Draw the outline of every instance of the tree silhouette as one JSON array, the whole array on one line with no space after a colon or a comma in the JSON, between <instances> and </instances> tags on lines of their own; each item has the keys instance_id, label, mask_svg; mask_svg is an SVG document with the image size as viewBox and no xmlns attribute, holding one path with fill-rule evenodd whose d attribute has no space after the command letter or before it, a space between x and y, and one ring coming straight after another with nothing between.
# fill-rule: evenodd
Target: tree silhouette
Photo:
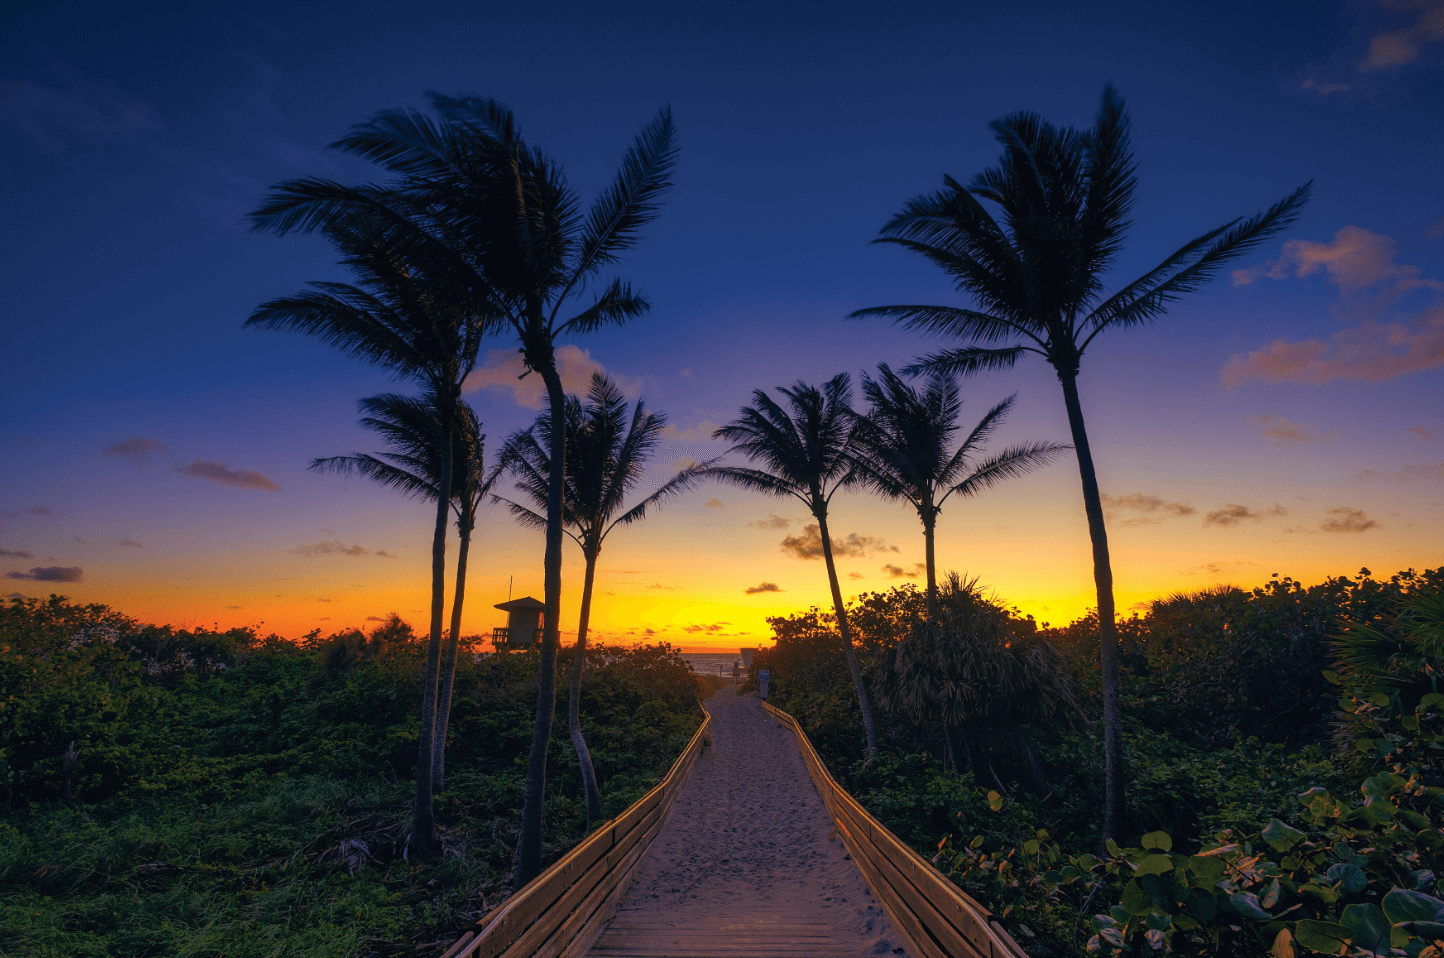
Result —
<instances>
[{"instance_id":1,"label":"tree silhouette","mask_svg":"<svg viewBox=\"0 0 1444 958\"><path fill-rule=\"evenodd\" d=\"M795 498L807 508L818 522L822 550L843 647L858 698L869 758L876 753L877 743L873 715L846 614L835 565L828 523L828 508L833 494L858 480L849 376L843 373L826 382L821 388L800 381L791 387L777 387L777 391L787 399L791 414L761 390L753 391L753 407L743 407L739 418L715 430L714 437L734 442L730 451L740 452L762 467L709 466L705 474L743 488L774 496Z\"/></svg>"},{"instance_id":2,"label":"tree silhouette","mask_svg":"<svg viewBox=\"0 0 1444 958\"><path fill-rule=\"evenodd\" d=\"M923 370L965 374L1010 368L1026 353L1040 354L1053 366L1062 386L1081 482L1092 547L1099 616L1106 774L1103 838L1114 837L1123 827L1125 776L1112 574L1100 494L1076 384L1082 356L1098 335L1109 329L1134 327L1163 316L1170 304L1215 277L1225 263L1254 248L1295 221L1310 192L1308 183L1254 217L1235 219L1184 244L1154 268L1105 298L1102 278L1122 248L1137 182L1124 102L1109 85L1092 130L1057 128L1034 113L1017 113L992 123L1004 151L999 165L982 171L965 187L947 176L940 191L913 198L883 228L880 240L917 252L944 270L979 308L903 304L862 309L851 316L887 316L911 329L941 334L973 344L934 353L903 372ZM1002 212L1001 224L979 200L992 201Z\"/></svg>"},{"instance_id":3,"label":"tree silhouette","mask_svg":"<svg viewBox=\"0 0 1444 958\"><path fill-rule=\"evenodd\" d=\"M432 280L431 303L444 304L486 334L509 331L518 338L526 370L541 375L556 424L544 562L544 622L541 671L516 863L518 885L540 873L547 750L554 707L560 604L562 525L560 496L564 471L564 396L554 354L559 338L621 324L648 311L648 300L621 279L599 279L638 240L641 228L656 216L677 155L671 112L665 109L636 137L612 183L582 216L580 202L551 158L523 141L512 113L491 98L430 94L439 122L416 110L386 110L356 127L336 146L377 163L399 177L391 189L350 189L318 178L292 182L262 213L275 230L338 227L384 235L387 251L404 267ZM591 288L591 304L575 303Z\"/></svg>"},{"instance_id":4,"label":"tree silhouette","mask_svg":"<svg viewBox=\"0 0 1444 958\"><path fill-rule=\"evenodd\" d=\"M387 393L360 400L358 406L366 415L359 424L380 434L392 451L372 455L363 453L312 460L311 470L359 475L415 498L436 502L441 484L444 454L442 419L434 392L419 399ZM475 412L461 399L453 416L451 478L451 505L460 537L449 635L443 653L435 723L432 768L434 792L444 790L445 750L457 661L470 544L479 506L494 484L498 475L484 476L484 440Z\"/></svg>"},{"instance_id":5,"label":"tree silhouette","mask_svg":"<svg viewBox=\"0 0 1444 958\"><path fill-rule=\"evenodd\" d=\"M642 501L617 515L627 497L643 477L647 461L659 441L666 416L648 412L638 400L628 423L627 402L616 385L600 373L593 373L585 406L574 397L567 398L565 443L567 464L562 497L564 531L580 547L586 564L576 647L572 662L568 710L569 732L579 761L587 805L588 826L601 819L602 809L595 773L581 727L579 704L595 572L604 540L614 528L639 522L667 499L698 484L708 463L684 468ZM550 500L551 479L552 417L544 412L530 428L511 435L503 449L499 466L517 477L516 488L541 511ZM496 495L522 524L545 529L545 514Z\"/></svg>"},{"instance_id":6,"label":"tree silhouette","mask_svg":"<svg viewBox=\"0 0 1444 958\"><path fill-rule=\"evenodd\" d=\"M355 284L317 282L310 290L264 303L253 311L245 326L305 332L348 354L393 370L399 376L419 381L435 395L444 445L432 549L432 593L426 677L424 681L411 845L418 857L431 857L441 852L435 829L432 775L444 608L446 527L451 493L451 421L463 381L474 367L480 339L494 326L494 313L456 281L442 247L433 241L434 217L400 192L373 186L348 187L325 180L309 179L284 182L252 217L254 229L282 234L294 231L320 231L332 242L356 280Z\"/></svg>"},{"instance_id":7,"label":"tree silhouette","mask_svg":"<svg viewBox=\"0 0 1444 958\"><path fill-rule=\"evenodd\" d=\"M1072 447L1056 443L1034 442L1012 445L1000 453L980 459L982 447L1005 418L1016 397L1010 397L991 408L956 449L951 448L963 406L954 377L932 373L921 391L906 383L885 364L879 364L877 380L864 375L862 390L871 407L856 423L859 472L863 483L887 499L904 499L914 507L924 528L927 614L930 620L938 612L934 530L943 505L953 494L970 498L1008 479L1024 475L1054 460Z\"/></svg>"}]
</instances>

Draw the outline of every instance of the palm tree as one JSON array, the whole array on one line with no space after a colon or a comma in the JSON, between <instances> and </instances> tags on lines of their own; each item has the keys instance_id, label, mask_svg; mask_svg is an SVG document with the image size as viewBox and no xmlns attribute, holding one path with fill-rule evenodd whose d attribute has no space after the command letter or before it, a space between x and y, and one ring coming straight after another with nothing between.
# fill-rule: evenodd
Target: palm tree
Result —
<instances>
[{"instance_id":1,"label":"palm tree","mask_svg":"<svg viewBox=\"0 0 1444 958\"><path fill-rule=\"evenodd\" d=\"M1050 462L1072 447L1058 443L1032 442L1015 445L985 459L977 460L983 445L1001 423L1015 400L1013 395L991 408L956 449L950 449L963 406L954 377L932 373L921 392L905 382L884 363L879 365L879 379L863 376L863 391L871 410L856 420L860 473L865 484L887 499L905 499L915 508L924 529L927 615L931 620L937 612L935 528L942 506L953 493L970 498L1003 481L1026 474Z\"/></svg>"},{"instance_id":2,"label":"palm tree","mask_svg":"<svg viewBox=\"0 0 1444 958\"><path fill-rule=\"evenodd\" d=\"M839 586L828 525L828 507L835 492L858 481L849 377L843 372L819 388L801 381L790 387L777 387L792 409L791 415L761 389L753 391L753 407L743 407L739 418L715 430L714 437L734 442L730 451L740 452L763 468L711 466L704 471L708 475L737 486L770 495L794 498L806 506L818 523L822 550L843 648L858 697L869 759L876 753L877 743L873 716Z\"/></svg>"},{"instance_id":3,"label":"palm tree","mask_svg":"<svg viewBox=\"0 0 1444 958\"><path fill-rule=\"evenodd\" d=\"M393 370L399 376L419 381L434 395L443 442L432 550L432 592L427 667L424 681L411 845L420 858L440 853L434 820L433 761L444 608L446 527L451 499L453 416L464 380L474 367L480 339L494 326L494 312L464 289L449 272L450 263L436 253L433 225L408 196L371 186L349 187L317 179L285 182L251 218L255 229L278 233L319 230L336 246L358 283L313 283L310 290L264 303L253 311L245 326L309 333L346 353Z\"/></svg>"},{"instance_id":4,"label":"palm tree","mask_svg":"<svg viewBox=\"0 0 1444 958\"><path fill-rule=\"evenodd\" d=\"M366 415L359 424L380 434L393 451L372 455L363 453L312 460L311 470L360 475L413 497L433 502L437 499L444 451L441 439L441 416L433 393L420 399L392 394L384 394L360 400L358 407ZM457 662L470 542L480 504L496 481L497 473L484 477L484 438L474 411L462 400L453 416L453 445L460 453L452 455L451 502L460 536L449 635L443 653L435 725L432 766L433 792L444 791L445 750Z\"/></svg>"},{"instance_id":5,"label":"palm tree","mask_svg":"<svg viewBox=\"0 0 1444 958\"><path fill-rule=\"evenodd\" d=\"M883 228L879 242L893 243L923 255L948 273L960 291L970 294L978 308L898 304L859 310L851 316L887 316L909 328L943 334L972 344L937 352L902 372L925 370L964 374L1011 368L1026 352L1043 356L1053 367L1061 383L1079 469L1092 546L1099 615L1106 773L1103 837L1114 837L1123 826L1125 784L1113 583L1101 501L1077 387L1082 355L1102 331L1144 324L1164 314L1171 303L1215 277L1224 264L1254 248L1295 221L1310 193L1308 183L1254 217L1235 219L1184 244L1154 268L1106 298L1102 278L1121 250L1136 185L1128 122L1122 100L1110 85L1092 130L1058 129L1034 113L1016 113L991 124L1004 149L1000 164L982 172L966 187L946 176L942 190L912 199ZM979 201L990 200L1003 212L1000 224Z\"/></svg>"},{"instance_id":6,"label":"palm tree","mask_svg":"<svg viewBox=\"0 0 1444 958\"><path fill-rule=\"evenodd\" d=\"M566 534L580 546L586 565L576 646L571 669L568 714L570 736L578 758L587 804L588 826L601 819L602 807L595 772L581 727L579 705L595 571L604 540L615 527L635 524L667 499L698 484L709 462L684 468L645 499L618 515L629 493L643 477L647 460L659 441L667 417L648 412L639 400L628 421L626 400L616 385L600 373L593 374L585 407L573 396L566 401L566 473L563 492L563 519ZM544 530L546 523L544 512L550 497L552 418L544 412L530 428L511 435L504 448L499 468L511 471L518 480L516 487L542 513L497 495L521 523Z\"/></svg>"},{"instance_id":7,"label":"palm tree","mask_svg":"<svg viewBox=\"0 0 1444 958\"><path fill-rule=\"evenodd\" d=\"M554 423L544 565L544 623L540 680L514 877L523 885L540 872L547 749L554 706L560 606L565 399L553 352L562 337L621 324L646 312L651 304L625 281L599 279L638 240L641 228L656 217L677 155L671 112L665 108L633 141L612 184L582 217L580 203L555 162L523 141L512 113L491 98L428 96L441 121L415 110L384 111L354 129L335 146L378 163L399 178L391 189L349 188L318 178L294 181L262 212L274 230L324 228L331 224L384 235L393 257L432 283L432 296L457 307L474 327L488 334L509 330L518 337L526 370L542 377ZM591 286L591 304L575 303Z\"/></svg>"}]
</instances>

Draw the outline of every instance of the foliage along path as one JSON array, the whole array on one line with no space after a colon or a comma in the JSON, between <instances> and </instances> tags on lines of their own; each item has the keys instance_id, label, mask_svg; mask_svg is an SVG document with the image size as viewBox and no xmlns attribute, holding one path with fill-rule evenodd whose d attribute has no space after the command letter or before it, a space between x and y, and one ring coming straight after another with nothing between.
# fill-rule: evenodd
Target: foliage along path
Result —
<instances>
[{"instance_id":1,"label":"foliage along path","mask_svg":"<svg viewBox=\"0 0 1444 958\"><path fill-rule=\"evenodd\" d=\"M828 956L903 954L902 940L870 893L860 872L850 859L800 755L795 738L766 714L759 700L726 687L709 700L711 747L700 757L616 916L589 954L611 958L650 958L654 956Z\"/></svg>"}]
</instances>

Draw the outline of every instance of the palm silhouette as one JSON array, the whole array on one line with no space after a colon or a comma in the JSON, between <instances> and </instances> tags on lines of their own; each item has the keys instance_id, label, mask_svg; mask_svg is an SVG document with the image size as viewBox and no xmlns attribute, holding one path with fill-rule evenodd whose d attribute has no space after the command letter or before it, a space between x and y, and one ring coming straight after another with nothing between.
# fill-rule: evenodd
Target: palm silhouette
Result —
<instances>
[{"instance_id":1,"label":"palm silhouette","mask_svg":"<svg viewBox=\"0 0 1444 958\"><path fill-rule=\"evenodd\" d=\"M565 398L553 353L559 338L625 322L646 312L650 303L622 279L599 279L638 239L641 228L656 216L676 158L674 126L666 108L636 137L612 183L585 213L554 160L523 142L512 113L491 98L428 94L441 122L415 110L384 111L353 130L335 146L378 163L400 178L392 189L348 188L319 178L289 182L260 214L273 230L339 228L384 236L387 250L407 268L432 281L431 294L438 301L456 304L474 327L489 334L510 330L519 340L526 370L542 376L554 422L544 564L544 623L541 670L515 874L522 885L540 872L547 746L551 734L560 607ZM575 302L591 288L590 304Z\"/></svg>"},{"instance_id":2,"label":"palm silhouette","mask_svg":"<svg viewBox=\"0 0 1444 958\"><path fill-rule=\"evenodd\" d=\"M852 638L836 570L828 524L828 506L835 492L858 481L849 377L843 373L826 382L821 389L800 381L791 387L777 387L777 391L787 399L791 414L760 389L753 392L754 407L743 407L739 418L715 430L714 437L734 442L730 451L740 452L763 468L709 466L705 474L745 489L799 500L817 520L835 613L847 661L857 694L870 758L877 748L873 715Z\"/></svg>"},{"instance_id":3,"label":"palm silhouette","mask_svg":"<svg viewBox=\"0 0 1444 958\"><path fill-rule=\"evenodd\" d=\"M385 393L358 401L358 407L366 415L359 424L378 433L392 450L374 455L364 453L315 459L309 468L317 471L359 475L418 499L437 501L444 455L442 418L434 392L418 398ZM484 478L484 440L475 412L463 401L459 401L452 418L451 504L459 534L459 543L449 637L444 647L435 723L432 768L434 792L444 790L445 750L458 653L470 543L480 503L496 482L496 473Z\"/></svg>"},{"instance_id":4,"label":"palm silhouette","mask_svg":"<svg viewBox=\"0 0 1444 958\"><path fill-rule=\"evenodd\" d=\"M941 507L952 494L970 498L1008 479L1024 475L1052 461L1071 447L1056 443L1034 442L1013 445L997 454L979 460L983 445L1005 418L1016 397L1007 398L989 410L959 446L951 449L963 405L953 376L931 374L921 392L904 381L885 364L879 364L877 380L864 375L862 390L870 405L869 413L856 419L859 472L863 483L887 499L905 499L914 507L924 528L927 614L930 621L938 611L934 532Z\"/></svg>"},{"instance_id":5,"label":"palm silhouette","mask_svg":"<svg viewBox=\"0 0 1444 958\"><path fill-rule=\"evenodd\" d=\"M264 303L255 309L245 326L303 332L358 358L390 368L400 376L419 381L435 396L443 444L432 549L432 588L428 653L419 737L412 845L422 858L440 853L434 822L432 766L444 611L446 531L452 479L451 421L464 380L475 365L479 342L493 324L491 312L478 306L448 271L449 263L427 255L431 224L405 195L371 186L349 187L318 180L284 182L252 218L255 229L283 234L295 230L320 231L333 243L357 283L313 283L311 289Z\"/></svg>"},{"instance_id":6,"label":"palm silhouette","mask_svg":"<svg viewBox=\"0 0 1444 958\"><path fill-rule=\"evenodd\" d=\"M967 374L1011 367L1026 353L1040 354L1053 366L1061 383L1078 463L1093 552L1100 630L1106 772L1103 835L1111 838L1122 828L1125 779L1112 576L1101 501L1076 383L1083 353L1104 330L1137 326L1162 316L1171 303L1209 282L1227 262L1252 249L1294 221L1310 193L1308 183L1255 217L1235 219L1188 242L1150 271L1105 298L1102 276L1120 253L1136 186L1128 120L1121 99L1110 85L1092 130L1058 129L1033 113L1015 113L991 125L1004 150L1000 165L982 171L967 188L947 176L942 190L912 199L883 228L879 242L892 243L921 254L943 269L979 308L897 304L860 310L851 316L888 316L910 328L949 336L973 344L941 351L920 361L913 369ZM999 224L979 200L993 201L1004 214Z\"/></svg>"},{"instance_id":7,"label":"palm silhouette","mask_svg":"<svg viewBox=\"0 0 1444 958\"><path fill-rule=\"evenodd\" d=\"M603 542L615 527L635 524L665 500L698 484L708 463L684 468L650 495L618 515L628 495L642 479L648 459L659 441L666 416L648 412L639 400L628 422L626 400L615 384L601 374L593 374L585 407L573 396L566 401L566 472L562 498L564 530L581 549L586 563L575 654L572 661L568 712L569 730L582 773L589 825L601 818L602 810L596 776L580 724L579 704L595 572ZM538 508L544 511L550 499L551 480L552 418L544 413L532 427L509 437L499 465L517 478L516 488ZM496 495L523 524L545 529L545 514Z\"/></svg>"}]
</instances>

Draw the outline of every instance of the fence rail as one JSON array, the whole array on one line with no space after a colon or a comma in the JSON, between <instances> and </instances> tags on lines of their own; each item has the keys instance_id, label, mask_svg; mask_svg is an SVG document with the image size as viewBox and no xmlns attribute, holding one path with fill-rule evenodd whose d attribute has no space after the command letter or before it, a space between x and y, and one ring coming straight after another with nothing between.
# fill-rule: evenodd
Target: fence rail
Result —
<instances>
[{"instance_id":1,"label":"fence rail","mask_svg":"<svg viewBox=\"0 0 1444 958\"><path fill-rule=\"evenodd\" d=\"M491 912L444 953L443 958L572 958L585 954L609 918L666 817L675 798L702 749L711 718L704 708L704 721L661 783L612 821L605 824L566 855Z\"/></svg>"},{"instance_id":2,"label":"fence rail","mask_svg":"<svg viewBox=\"0 0 1444 958\"><path fill-rule=\"evenodd\" d=\"M874 894L917 958L1028 958L1025 952L998 923L988 910L957 888L930 864L874 818L835 782L794 717L764 702L769 713L795 735L815 785L852 856Z\"/></svg>"}]
</instances>

